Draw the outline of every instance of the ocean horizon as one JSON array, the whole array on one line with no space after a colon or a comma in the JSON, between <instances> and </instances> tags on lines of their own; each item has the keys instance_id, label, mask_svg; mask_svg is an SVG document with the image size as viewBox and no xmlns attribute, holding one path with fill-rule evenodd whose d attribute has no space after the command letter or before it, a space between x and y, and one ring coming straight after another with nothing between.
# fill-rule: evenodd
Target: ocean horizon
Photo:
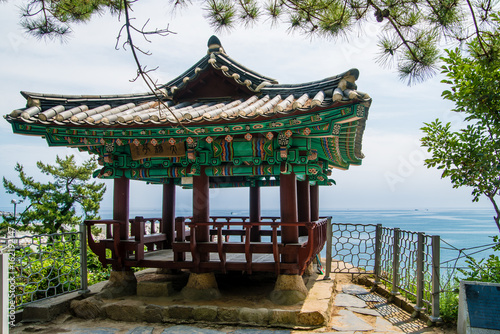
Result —
<instances>
[{"instance_id":1,"label":"ocean horizon","mask_svg":"<svg viewBox=\"0 0 500 334\"><path fill-rule=\"evenodd\" d=\"M394 228L412 232L422 232L428 235L439 235L441 239L441 262L449 261L448 265L452 267L455 263L454 259L459 255L459 249L462 254L470 255L478 260L493 254L491 247L486 247L493 244L492 236L500 235L493 219L495 213L492 208L429 208L427 209L326 209L320 210L320 216L331 216L333 223L366 224L382 224L383 227ZM130 208L130 217L141 216L148 218L154 218L161 217L161 209L149 208L142 209L138 208ZM217 216L231 215L236 216L248 216L248 209L233 209L210 209L210 215ZM102 219L112 219L112 208L102 208L99 212ZM261 210L261 216L279 216L279 208L271 210ZM192 214L190 210L182 209L176 209L176 216L188 216ZM464 257L456 263L461 267L466 266ZM3 209L8 212L8 208Z\"/></svg>"},{"instance_id":2,"label":"ocean horizon","mask_svg":"<svg viewBox=\"0 0 500 334\"><path fill-rule=\"evenodd\" d=\"M455 266L454 260L459 254L460 249L462 255L466 254L478 259L484 258L493 253L491 247L486 247L493 244L492 237L500 234L493 220L494 210L485 208L467 208L463 209L451 208L430 208L428 209L328 209L320 210L320 216L332 216L332 223L366 224L382 224L383 227L394 228L412 232L422 232L428 235L439 235L441 239L441 262L450 261L449 266ZM137 209L131 208L130 217L141 216L148 218L161 217L161 209ZM227 210L221 209L210 209L210 215L217 216L231 215L236 216L248 216L248 209L231 209ZM279 216L279 209L272 210L261 210L261 216ZM112 217L112 209L102 209L100 213L102 218L107 219ZM192 211L176 210L176 216L190 216ZM465 257L456 262L459 267L465 266Z\"/></svg>"}]
</instances>

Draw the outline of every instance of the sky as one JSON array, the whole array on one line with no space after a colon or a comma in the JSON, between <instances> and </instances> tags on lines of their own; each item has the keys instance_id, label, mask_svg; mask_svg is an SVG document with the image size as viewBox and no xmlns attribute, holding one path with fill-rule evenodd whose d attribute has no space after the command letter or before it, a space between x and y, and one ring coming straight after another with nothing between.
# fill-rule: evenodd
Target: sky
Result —
<instances>
[{"instance_id":1,"label":"sky","mask_svg":"<svg viewBox=\"0 0 500 334\"><path fill-rule=\"evenodd\" d=\"M358 89L369 94L373 99L363 140L363 151L365 158L361 166L352 166L348 171L332 170L337 185L320 189L320 209L408 209L457 208L489 208L490 204L484 199L477 203L472 203L471 188L453 189L449 179L442 179L439 170L425 168L422 161L430 155L420 144L422 124L439 118L445 122L450 121L459 126L461 122L460 116L451 111L453 104L441 98L441 93L446 87L439 74L432 79L411 87L400 81L395 70L379 66L375 60L377 52L376 43L380 27L374 20L362 30L349 34L348 39L329 40L288 33L285 26L273 27L263 19L251 28L239 27L229 32L216 32L208 23L198 4L173 14L166 1L141 0L134 5L135 22L140 27L150 18L149 28L167 27L176 34L152 38L150 43L136 36L136 43L151 52L152 56L142 56L141 61L150 68L159 68L152 73L159 83L167 82L181 74L206 54L208 40L213 33L218 36L227 54L240 63L262 74L276 79L281 83L297 83L317 80L336 75L351 68L359 69ZM19 0L10 0L0 5L0 104L2 116L27 104L20 91L61 94L116 94L148 91L142 82L130 82L135 76L136 68L129 49L115 48L117 37L122 23L119 18L107 14L94 17L89 23L76 25L71 36L63 42L39 40L24 34L19 24ZM2 176L17 182L18 177L14 169L17 162L23 165L28 174L44 180L36 168L36 160L54 164L56 155L62 156L73 154L80 163L90 157L74 149L49 147L43 138L13 134L10 124L2 117L0 121L0 171ZM161 186L131 181L130 211L153 210L161 208ZM212 189L210 195L210 209L248 210L248 189ZM279 209L278 188L262 189L262 210ZM189 212L192 199L192 191L177 189L177 210ZM1 189L0 194L0 210L12 210L11 200L16 198ZM109 210L112 204L112 181L105 181L108 189L101 208Z\"/></svg>"}]
</instances>

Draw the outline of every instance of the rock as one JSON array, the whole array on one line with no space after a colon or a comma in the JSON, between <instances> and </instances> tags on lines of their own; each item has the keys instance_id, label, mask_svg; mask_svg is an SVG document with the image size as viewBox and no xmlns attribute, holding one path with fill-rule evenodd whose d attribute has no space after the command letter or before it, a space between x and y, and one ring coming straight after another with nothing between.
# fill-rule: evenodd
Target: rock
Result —
<instances>
[{"instance_id":1,"label":"rock","mask_svg":"<svg viewBox=\"0 0 500 334\"><path fill-rule=\"evenodd\" d=\"M354 296L346 294L341 293L336 295L334 303L335 306L344 307L356 307L363 308L367 307L367 304L362 300Z\"/></svg>"},{"instance_id":2,"label":"rock","mask_svg":"<svg viewBox=\"0 0 500 334\"><path fill-rule=\"evenodd\" d=\"M373 309L363 308L351 307L347 307L347 310L357 313L367 315L375 316L380 317L381 315L379 312Z\"/></svg>"},{"instance_id":3,"label":"rock","mask_svg":"<svg viewBox=\"0 0 500 334\"><path fill-rule=\"evenodd\" d=\"M375 331L380 332L401 332L401 329L392 325L389 321L381 317L380 317L376 319L375 327Z\"/></svg>"},{"instance_id":4,"label":"rock","mask_svg":"<svg viewBox=\"0 0 500 334\"><path fill-rule=\"evenodd\" d=\"M183 320L188 320L193 318L193 308L188 306L174 305L173 305L169 307L168 311L168 315L170 319Z\"/></svg>"},{"instance_id":5,"label":"rock","mask_svg":"<svg viewBox=\"0 0 500 334\"><path fill-rule=\"evenodd\" d=\"M300 312L297 316L297 323L301 326L311 326L316 327L324 325L326 323L326 319L324 315L320 312L316 311L317 312Z\"/></svg>"},{"instance_id":6,"label":"rock","mask_svg":"<svg viewBox=\"0 0 500 334\"><path fill-rule=\"evenodd\" d=\"M146 305L144 313L143 320L149 323L161 323L163 320L163 307L156 305Z\"/></svg>"},{"instance_id":7,"label":"rock","mask_svg":"<svg viewBox=\"0 0 500 334\"><path fill-rule=\"evenodd\" d=\"M191 326L173 326L163 330L162 334L225 334L225 332L222 332L215 330L200 328L195 327Z\"/></svg>"},{"instance_id":8,"label":"rock","mask_svg":"<svg viewBox=\"0 0 500 334\"><path fill-rule=\"evenodd\" d=\"M299 312L292 312L288 310L271 309L269 314L270 318L269 320L269 324L273 326L292 326L296 324L297 322L297 317Z\"/></svg>"},{"instance_id":9,"label":"rock","mask_svg":"<svg viewBox=\"0 0 500 334\"><path fill-rule=\"evenodd\" d=\"M346 310L340 310L337 316L333 318L332 324L332 329L339 331L370 331L374 329L371 325L356 316L353 312Z\"/></svg>"},{"instance_id":10,"label":"rock","mask_svg":"<svg viewBox=\"0 0 500 334\"><path fill-rule=\"evenodd\" d=\"M268 309L262 308L255 309L253 308L248 308L244 307L239 310L239 320L242 324L243 323L255 325L267 325L269 321L269 313Z\"/></svg>"},{"instance_id":11,"label":"rock","mask_svg":"<svg viewBox=\"0 0 500 334\"><path fill-rule=\"evenodd\" d=\"M151 327L141 326L130 330L127 334L153 334L154 328L155 327Z\"/></svg>"},{"instance_id":12,"label":"rock","mask_svg":"<svg viewBox=\"0 0 500 334\"><path fill-rule=\"evenodd\" d=\"M220 322L229 323L238 323L239 321L239 310L238 308L228 307L219 307L218 310L217 318Z\"/></svg>"},{"instance_id":13,"label":"rock","mask_svg":"<svg viewBox=\"0 0 500 334\"><path fill-rule=\"evenodd\" d=\"M293 305L301 302L305 300L307 296L308 291L301 276L299 275L279 275L276 282L274 289L271 293L270 298L275 304L282 305Z\"/></svg>"},{"instance_id":14,"label":"rock","mask_svg":"<svg viewBox=\"0 0 500 334\"><path fill-rule=\"evenodd\" d=\"M194 320L196 321L200 321L213 322L215 321L217 317L218 309L216 306L195 306L192 311Z\"/></svg>"},{"instance_id":15,"label":"rock","mask_svg":"<svg viewBox=\"0 0 500 334\"><path fill-rule=\"evenodd\" d=\"M70 308L72 312L76 317L84 319L94 319L104 317L105 313L102 309L103 301L94 297L90 297L82 300L73 300L70 305Z\"/></svg>"},{"instance_id":16,"label":"rock","mask_svg":"<svg viewBox=\"0 0 500 334\"><path fill-rule=\"evenodd\" d=\"M143 314L145 310L145 303L138 301L127 300L123 300L114 303L108 304L103 306L103 309L107 316L109 318L113 320L122 321L135 322L143 320Z\"/></svg>"},{"instance_id":17,"label":"rock","mask_svg":"<svg viewBox=\"0 0 500 334\"><path fill-rule=\"evenodd\" d=\"M172 282L165 282L147 281L137 282L137 296L146 297L162 297L171 296L174 291Z\"/></svg>"},{"instance_id":18,"label":"rock","mask_svg":"<svg viewBox=\"0 0 500 334\"><path fill-rule=\"evenodd\" d=\"M346 285L342 286L342 292L346 294L355 295L364 294L368 294L369 292L364 288L358 285L352 284L348 284L350 285Z\"/></svg>"},{"instance_id":19,"label":"rock","mask_svg":"<svg viewBox=\"0 0 500 334\"><path fill-rule=\"evenodd\" d=\"M125 296L131 295L135 295L137 290L137 280L133 271L112 271L108 282L101 291L98 295L103 298L110 299Z\"/></svg>"}]
</instances>

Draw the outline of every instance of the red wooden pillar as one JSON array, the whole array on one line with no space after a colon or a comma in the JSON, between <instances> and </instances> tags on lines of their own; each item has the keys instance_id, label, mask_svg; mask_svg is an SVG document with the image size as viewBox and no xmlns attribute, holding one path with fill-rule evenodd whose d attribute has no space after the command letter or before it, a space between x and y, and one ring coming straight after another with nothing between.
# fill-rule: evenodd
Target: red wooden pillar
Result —
<instances>
[{"instance_id":1,"label":"red wooden pillar","mask_svg":"<svg viewBox=\"0 0 500 334\"><path fill-rule=\"evenodd\" d=\"M260 222L261 218L260 194L260 187L257 183L255 186L250 186L249 189L250 192L249 197L249 214L250 212L249 218L250 222ZM252 242L261 242L260 231L260 226L253 226L251 229L251 234L250 238Z\"/></svg>"},{"instance_id":2,"label":"red wooden pillar","mask_svg":"<svg viewBox=\"0 0 500 334\"><path fill-rule=\"evenodd\" d=\"M298 221L297 210L297 197L296 176L293 172L289 174L280 174L280 203L281 223L295 223ZM298 243L298 226L281 226L281 237L282 243ZM286 263L292 263L297 261L297 255L292 254L283 256L282 261Z\"/></svg>"},{"instance_id":3,"label":"red wooden pillar","mask_svg":"<svg viewBox=\"0 0 500 334\"><path fill-rule=\"evenodd\" d=\"M304 181L297 181L297 195L298 217L298 222L309 222L311 218L310 190L309 179L307 174ZM299 228L299 235L304 236L308 235L307 229L304 225Z\"/></svg>"},{"instance_id":4,"label":"red wooden pillar","mask_svg":"<svg viewBox=\"0 0 500 334\"><path fill-rule=\"evenodd\" d=\"M130 183L128 178L122 176L121 178L114 178L113 197L113 219L123 222L123 224L120 229L120 240L127 240L129 235L129 185Z\"/></svg>"},{"instance_id":5,"label":"red wooden pillar","mask_svg":"<svg viewBox=\"0 0 500 334\"><path fill-rule=\"evenodd\" d=\"M172 248L172 243L174 239L175 231L175 200L176 198L175 185L172 178L163 184L163 192L162 215L162 224L160 228L162 233L166 233L167 241L165 245L166 248Z\"/></svg>"},{"instance_id":6,"label":"red wooden pillar","mask_svg":"<svg viewBox=\"0 0 500 334\"><path fill-rule=\"evenodd\" d=\"M319 187L317 184L310 186L310 193L311 213L311 221L315 221L319 220Z\"/></svg>"},{"instance_id":7,"label":"red wooden pillar","mask_svg":"<svg viewBox=\"0 0 500 334\"><path fill-rule=\"evenodd\" d=\"M209 177L206 175L204 166L202 166L201 171L199 176L193 176L193 223L204 223L209 222ZM209 226L198 226L196 230L196 241L201 242L208 242L210 238L209 237ZM208 261L209 253L204 253L206 254L201 254L200 259L202 261Z\"/></svg>"}]
</instances>

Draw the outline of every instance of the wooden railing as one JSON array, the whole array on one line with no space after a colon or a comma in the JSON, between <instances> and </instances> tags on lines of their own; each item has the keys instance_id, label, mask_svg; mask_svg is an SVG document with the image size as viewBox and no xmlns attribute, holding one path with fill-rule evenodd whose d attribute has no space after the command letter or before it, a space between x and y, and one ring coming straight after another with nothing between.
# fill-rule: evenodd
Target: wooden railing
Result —
<instances>
[{"instance_id":1,"label":"wooden railing","mask_svg":"<svg viewBox=\"0 0 500 334\"><path fill-rule=\"evenodd\" d=\"M327 218L312 222L281 223L279 217L262 217L260 222L250 222L248 217L230 216L212 216L209 222L195 223L191 221L191 217L178 217L175 221L175 239L171 243L174 255L173 261L153 262L147 260L146 254L165 249L169 242L161 229L161 219L137 217L129 221L129 234L127 239L120 239L120 235L127 227L123 221L111 220L85 221L88 231L90 248L96 253L103 264L112 264L115 270L128 266L148 266L181 269L189 269L193 271L220 271L241 270L250 273L254 271L269 271L278 273L302 274L310 262L326 243ZM281 228L284 226L302 227L308 234L300 236L298 242L283 244L281 240ZM91 226L103 223L106 227L106 239L97 241L92 237ZM209 228L209 241L203 242L195 240L200 226ZM254 261L253 254L271 254L271 258ZM243 255L243 259L234 260L228 259L228 254ZM106 249L110 249L112 254L110 258L106 257ZM294 260L283 261L283 255ZM186 254L191 255L191 261L187 260ZM259 241L253 241L257 233ZM210 257L210 252L217 256Z\"/></svg>"}]
</instances>

